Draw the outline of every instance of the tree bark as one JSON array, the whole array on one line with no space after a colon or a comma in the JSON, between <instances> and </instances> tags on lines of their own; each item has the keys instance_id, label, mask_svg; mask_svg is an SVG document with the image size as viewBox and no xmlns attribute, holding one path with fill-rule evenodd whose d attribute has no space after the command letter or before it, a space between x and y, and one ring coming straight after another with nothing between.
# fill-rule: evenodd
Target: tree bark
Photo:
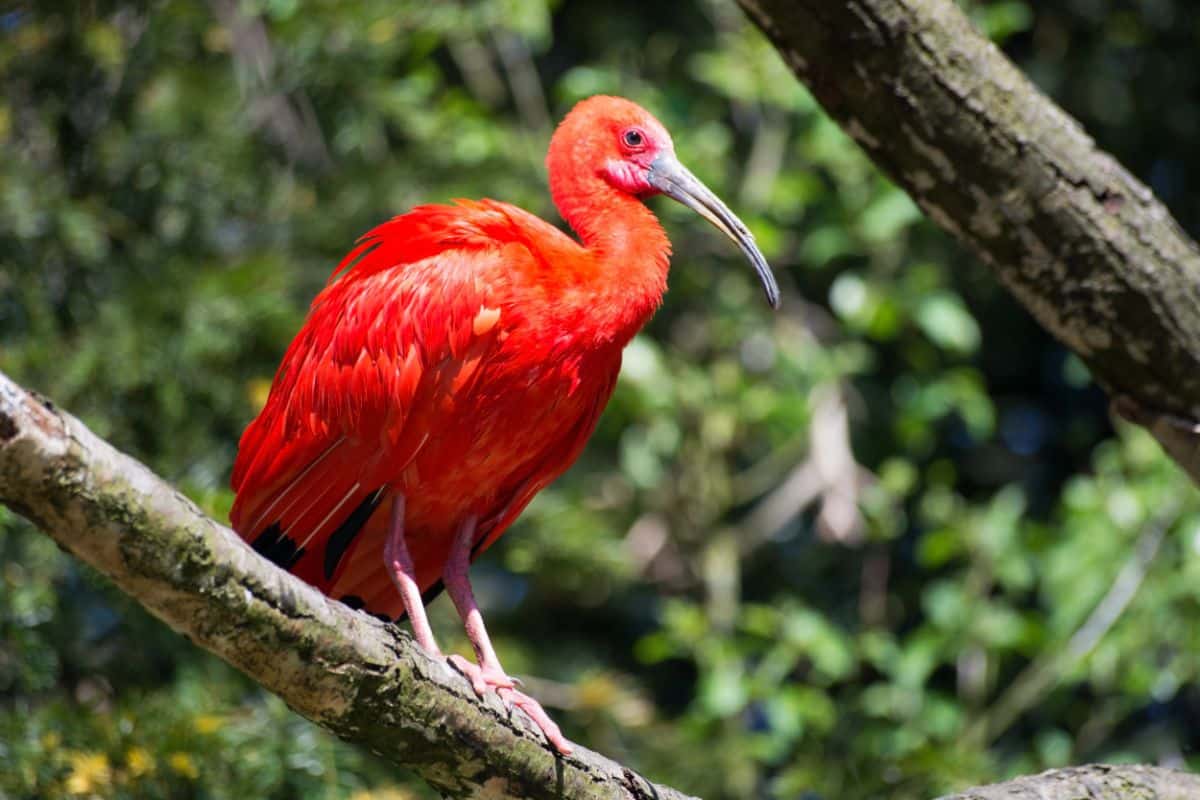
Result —
<instances>
[{"instance_id":1,"label":"tree bark","mask_svg":"<svg viewBox=\"0 0 1200 800\"><path fill-rule=\"evenodd\" d=\"M431 658L404 632L332 600L254 553L236 534L203 514L194 504L143 466L96 437L80 421L24 390L0 372L0 501L30 520L66 550L95 568L178 632L227 661L285 700L291 708L339 736L415 772L447 798L527 799L688 800L682 792L647 781L633 771L579 746L570 757L558 756L524 715L509 714L495 695L478 701L466 679L439 659Z\"/></svg>"},{"instance_id":2,"label":"tree bark","mask_svg":"<svg viewBox=\"0 0 1200 800\"><path fill-rule=\"evenodd\" d=\"M1048 771L1034 776L1027 776L1003 783L969 789L964 792L944 797L938 800L1079 800L1083 798L1090 800L1193 800L1200 795L1200 776L1163 768L1135 765L1118 766L1102 765L1090 765Z\"/></svg>"},{"instance_id":3,"label":"tree bark","mask_svg":"<svg viewBox=\"0 0 1200 800\"><path fill-rule=\"evenodd\" d=\"M738 0L823 107L864 150L940 226L955 236L985 262L1045 328L1081 357L1114 400L1115 411L1148 428L1173 458L1200 484L1200 252L1154 195L1109 155L1099 150L1078 123L1038 90L992 43L977 33L952 0Z\"/></svg>"},{"instance_id":4,"label":"tree bark","mask_svg":"<svg viewBox=\"0 0 1200 800\"><path fill-rule=\"evenodd\" d=\"M689 800L682 792L650 782L629 769L579 746L570 757L557 756L527 719L508 714L495 695L478 701L466 679L416 646L405 632L340 604L255 554L236 534L203 514L194 504L139 463L112 448L73 417L0 375L0 501L30 520L68 552L88 563L177 631L227 661L285 700L292 709L341 737L417 773L445 797L526 800L576 799L635 800ZM1200 796L1200 777L1155 768L1098 766L1050 773L954 796L960 798L1070 797L1084 786L1098 798L1179 798Z\"/></svg>"}]
</instances>

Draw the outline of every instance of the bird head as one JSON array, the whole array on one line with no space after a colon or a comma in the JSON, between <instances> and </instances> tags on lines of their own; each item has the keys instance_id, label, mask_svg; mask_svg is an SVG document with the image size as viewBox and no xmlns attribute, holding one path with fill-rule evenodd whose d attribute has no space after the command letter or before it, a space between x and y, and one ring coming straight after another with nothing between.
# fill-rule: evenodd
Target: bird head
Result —
<instances>
[{"instance_id":1,"label":"bird head","mask_svg":"<svg viewBox=\"0 0 1200 800\"><path fill-rule=\"evenodd\" d=\"M594 96L578 103L560 124L552 139L547 159L551 173L576 175L588 179L598 178L618 192L641 200L659 194L672 198L698 213L734 242L750 261L762 283L768 301L773 308L779 307L780 291L770 268L747 227L720 199L677 159L671 135L654 116L632 101L613 96ZM569 192L556 193L556 203L569 218Z\"/></svg>"}]
</instances>

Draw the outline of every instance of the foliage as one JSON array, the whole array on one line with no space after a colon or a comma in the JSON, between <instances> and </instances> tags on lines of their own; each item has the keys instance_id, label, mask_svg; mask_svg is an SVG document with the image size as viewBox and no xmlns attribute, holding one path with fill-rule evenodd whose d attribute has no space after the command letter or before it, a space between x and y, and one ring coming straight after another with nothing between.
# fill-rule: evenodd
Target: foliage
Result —
<instances>
[{"instance_id":1,"label":"foliage","mask_svg":"<svg viewBox=\"0 0 1200 800\"><path fill-rule=\"evenodd\" d=\"M47 394L176 483L219 518L229 510L228 473L240 431L253 414L308 301L359 232L416 203L488 194L554 219L540 164L552 120L590 93L622 93L652 108L676 134L679 154L747 219L786 284L785 311L769 315L740 256L684 210L655 201L676 246L670 293L662 311L629 350L617 393L580 465L542 496L474 573L503 658L556 712L569 735L664 781L708 797L921 797L958 786L1078 761L1135 759L1200 765L1195 719L1200 713L1200 506L1195 491L1141 431L1112 428L1089 376L861 156L730 3L435 3L157 0L20 7L0 14L0 322L0 369ZM240 676L177 637L3 509L0 513L0 797L426 797L429 791L302 721ZM1166 0L1131 11L1110 1L1005 2L971 5L975 18L1194 226L1194 111L1178 101L1195 71L1195 27L1175 24L1187 4ZM817 449L839 444L838 409L848 412L854 457L804 501ZM452 611L439 601L433 621L446 644L466 650Z\"/></svg>"}]
</instances>

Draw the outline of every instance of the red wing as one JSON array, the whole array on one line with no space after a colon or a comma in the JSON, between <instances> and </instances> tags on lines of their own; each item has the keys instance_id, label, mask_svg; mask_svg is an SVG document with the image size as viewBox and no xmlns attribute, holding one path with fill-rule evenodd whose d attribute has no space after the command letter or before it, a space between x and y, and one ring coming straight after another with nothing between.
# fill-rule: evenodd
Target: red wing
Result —
<instances>
[{"instance_id":1,"label":"red wing","mask_svg":"<svg viewBox=\"0 0 1200 800\"><path fill-rule=\"evenodd\" d=\"M472 551L472 560L480 555L497 540L520 514L537 493L559 476L576 460L586 443L615 385L617 374L615 369L605 386L596 394L590 411L546 449L543 461L529 470L534 477L511 487L493 515L479 521L476 543ZM402 605L380 558L387 531L386 514L376 514L370 521L346 557L329 590L332 595L392 618L399 618L403 612ZM427 602L441 591L441 569L448 557L451 542L448 537L424 537L408 543L417 573L416 578Z\"/></svg>"},{"instance_id":2,"label":"red wing","mask_svg":"<svg viewBox=\"0 0 1200 800\"><path fill-rule=\"evenodd\" d=\"M335 270L328 286L315 298L307 321L290 346L277 373L265 408L243 434L231 482L237 496L230 516L234 528L263 555L327 592L338 582L359 539L376 538L386 527L386 513L375 513L388 502L388 484L397 480L425 444L438 410L452 398L471 391L504 326L496 325L496 282L537 260L503 205L488 202L456 206L425 206L387 222L367 234ZM398 597L382 591L364 603L369 611L398 617ZM370 557L382 567L382 544ZM505 314L509 326L519 315Z\"/></svg>"},{"instance_id":3,"label":"red wing","mask_svg":"<svg viewBox=\"0 0 1200 800\"><path fill-rule=\"evenodd\" d=\"M517 518L538 492L545 488L570 467L581 454L596 425L615 387L619 372L619 360L608 379L593 396L591 406L587 413L562 435L557 444L546 451L543 463L529 471L538 479L527 481L515 489L510 501L501 508L494 517L481 521L478 537L472 551L472 559L477 557L493 544Z\"/></svg>"}]
</instances>

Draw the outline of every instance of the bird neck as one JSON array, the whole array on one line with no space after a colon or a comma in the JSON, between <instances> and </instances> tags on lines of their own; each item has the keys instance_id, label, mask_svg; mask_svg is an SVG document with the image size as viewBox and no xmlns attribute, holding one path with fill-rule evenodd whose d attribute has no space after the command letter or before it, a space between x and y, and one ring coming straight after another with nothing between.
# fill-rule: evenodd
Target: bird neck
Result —
<instances>
[{"instance_id":1,"label":"bird neck","mask_svg":"<svg viewBox=\"0 0 1200 800\"><path fill-rule=\"evenodd\" d=\"M665 232L654 215L641 200L615 189L597 176L588 176L590 180L552 182L552 193L556 206L591 255L586 273L581 275L580 316L597 338L623 347L647 322L661 303L666 288L671 246Z\"/></svg>"}]
</instances>

